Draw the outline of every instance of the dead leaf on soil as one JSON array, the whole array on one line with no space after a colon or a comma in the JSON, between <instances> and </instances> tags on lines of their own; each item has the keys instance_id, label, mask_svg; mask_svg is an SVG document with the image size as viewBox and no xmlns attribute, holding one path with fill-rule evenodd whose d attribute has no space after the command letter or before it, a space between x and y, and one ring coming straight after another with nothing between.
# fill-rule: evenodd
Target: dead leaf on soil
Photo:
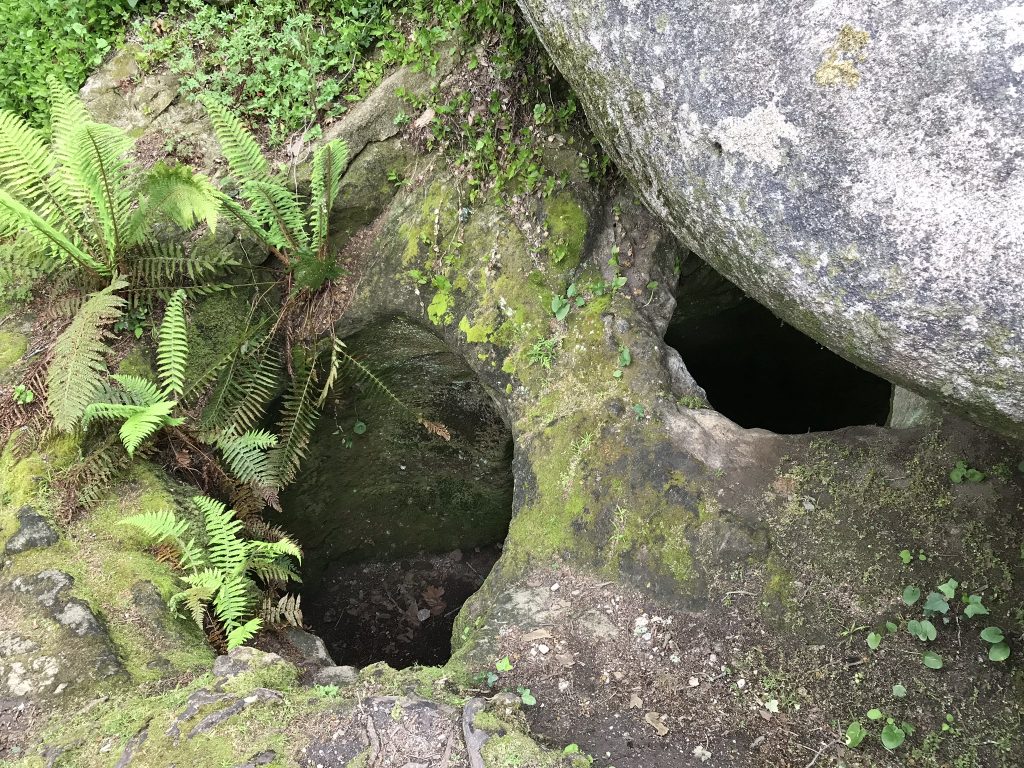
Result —
<instances>
[{"instance_id":1,"label":"dead leaf on soil","mask_svg":"<svg viewBox=\"0 0 1024 768\"><path fill-rule=\"evenodd\" d=\"M638 709L642 708L643 704L642 699L635 693L631 695L629 702L629 707L632 709Z\"/></svg>"},{"instance_id":2,"label":"dead leaf on soil","mask_svg":"<svg viewBox=\"0 0 1024 768\"><path fill-rule=\"evenodd\" d=\"M532 642L544 639L548 639L552 637L549 631L545 629L537 629L523 636L523 642Z\"/></svg>"},{"instance_id":3,"label":"dead leaf on soil","mask_svg":"<svg viewBox=\"0 0 1024 768\"><path fill-rule=\"evenodd\" d=\"M654 711L646 713L645 717L645 721L654 728L659 736L664 736L669 733L669 729L662 721L663 715Z\"/></svg>"},{"instance_id":4,"label":"dead leaf on soil","mask_svg":"<svg viewBox=\"0 0 1024 768\"><path fill-rule=\"evenodd\" d=\"M575 665L575 661L571 654L559 654L555 656L556 661L563 667L569 668Z\"/></svg>"}]
</instances>

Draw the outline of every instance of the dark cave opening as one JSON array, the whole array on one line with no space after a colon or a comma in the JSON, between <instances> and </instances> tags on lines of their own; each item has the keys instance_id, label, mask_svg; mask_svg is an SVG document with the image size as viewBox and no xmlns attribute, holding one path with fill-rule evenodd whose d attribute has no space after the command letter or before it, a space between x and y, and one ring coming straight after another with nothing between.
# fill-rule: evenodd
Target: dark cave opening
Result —
<instances>
[{"instance_id":1,"label":"dark cave opening","mask_svg":"<svg viewBox=\"0 0 1024 768\"><path fill-rule=\"evenodd\" d=\"M689 372L706 393L711 407L745 428L758 427L785 434L825 431L858 425L885 425L890 411L892 385L839 356L776 317L772 312L748 297L705 264L694 258L684 265L677 310L666 336L666 342L679 352Z\"/></svg>"},{"instance_id":2,"label":"dark cave opening","mask_svg":"<svg viewBox=\"0 0 1024 768\"><path fill-rule=\"evenodd\" d=\"M404 320L392 319L345 339L351 354L369 366L410 410L398 406L364 379L339 386L320 420L299 478L281 497L286 527L302 543L306 556L303 564L302 607L306 625L322 638L335 664L362 667L382 660L395 668L446 663L451 654L451 632L460 607L477 590L500 556L512 509L512 434L473 371L430 333ZM450 442L430 433L409 417L409 410L444 424L450 432Z\"/></svg>"}]
</instances>

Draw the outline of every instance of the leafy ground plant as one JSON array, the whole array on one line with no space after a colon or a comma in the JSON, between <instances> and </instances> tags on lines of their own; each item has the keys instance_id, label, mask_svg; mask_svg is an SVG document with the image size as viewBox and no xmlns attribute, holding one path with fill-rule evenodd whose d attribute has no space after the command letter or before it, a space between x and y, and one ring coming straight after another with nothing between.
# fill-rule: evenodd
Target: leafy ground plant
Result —
<instances>
[{"instance_id":1,"label":"leafy ground plant","mask_svg":"<svg viewBox=\"0 0 1024 768\"><path fill-rule=\"evenodd\" d=\"M123 36L123 30L132 13L157 7L157 3L143 3L133 0L0 0L0 37L5 43L0 49L0 107L40 125L45 123L49 110L47 78L52 77L77 90L90 70L100 64L104 56Z\"/></svg>"},{"instance_id":2,"label":"leafy ground plant","mask_svg":"<svg viewBox=\"0 0 1024 768\"><path fill-rule=\"evenodd\" d=\"M224 504L208 497L198 496L192 500L203 519L203 532L199 541L191 534L192 525L169 510L145 513L127 518L123 523L139 529L158 544L166 543L176 551L184 575L181 579L183 588L168 601L172 609L184 605L199 627L205 629L208 614L225 630L227 649L242 645L262 627L263 619L254 615L258 604L255 597L260 593L252 579L257 576L266 583L283 583L300 580L293 566L301 561L302 552L295 542L284 536L273 542L242 537L243 523Z\"/></svg>"}]
</instances>

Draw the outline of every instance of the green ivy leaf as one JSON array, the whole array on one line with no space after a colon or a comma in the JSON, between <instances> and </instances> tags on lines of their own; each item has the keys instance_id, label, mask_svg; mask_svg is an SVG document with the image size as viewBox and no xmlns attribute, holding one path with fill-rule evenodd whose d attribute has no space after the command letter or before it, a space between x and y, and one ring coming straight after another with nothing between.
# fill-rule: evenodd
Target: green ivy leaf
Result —
<instances>
[{"instance_id":1,"label":"green ivy leaf","mask_svg":"<svg viewBox=\"0 0 1024 768\"><path fill-rule=\"evenodd\" d=\"M845 740L846 746L852 748L858 747L864 740L868 733L867 731L859 721L852 721L849 725L846 731Z\"/></svg>"},{"instance_id":2,"label":"green ivy leaf","mask_svg":"<svg viewBox=\"0 0 1024 768\"><path fill-rule=\"evenodd\" d=\"M894 724L890 723L883 728L881 735L881 740L882 744L886 749L891 751L896 749L904 743L905 739L905 732L899 727Z\"/></svg>"},{"instance_id":3,"label":"green ivy leaf","mask_svg":"<svg viewBox=\"0 0 1024 768\"><path fill-rule=\"evenodd\" d=\"M948 600L942 595L937 592L931 592L927 597L924 606L924 610L945 615L949 609Z\"/></svg>"},{"instance_id":4,"label":"green ivy leaf","mask_svg":"<svg viewBox=\"0 0 1024 768\"><path fill-rule=\"evenodd\" d=\"M496 662L495 667L499 672L508 672L512 671L513 667L509 657L505 655L505 657Z\"/></svg>"},{"instance_id":5,"label":"green ivy leaf","mask_svg":"<svg viewBox=\"0 0 1024 768\"><path fill-rule=\"evenodd\" d=\"M914 605L921 597L921 589L914 585L909 585L904 588L902 595L902 599L906 605Z\"/></svg>"},{"instance_id":6,"label":"green ivy leaf","mask_svg":"<svg viewBox=\"0 0 1024 768\"><path fill-rule=\"evenodd\" d=\"M952 599L955 593L956 588L959 586L959 582L952 578L950 578L946 583L938 585L937 589L948 599Z\"/></svg>"},{"instance_id":7,"label":"green ivy leaf","mask_svg":"<svg viewBox=\"0 0 1024 768\"><path fill-rule=\"evenodd\" d=\"M882 637L879 633L875 632L870 632L867 637L867 643L868 647L872 650L877 650L880 645Z\"/></svg>"},{"instance_id":8,"label":"green ivy leaf","mask_svg":"<svg viewBox=\"0 0 1024 768\"><path fill-rule=\"evenodd\" d=\"M913 556L911 552L906 549L900 550L899 556L904 565L908 565L913 561Z\"/></svg>"}]
</instances>

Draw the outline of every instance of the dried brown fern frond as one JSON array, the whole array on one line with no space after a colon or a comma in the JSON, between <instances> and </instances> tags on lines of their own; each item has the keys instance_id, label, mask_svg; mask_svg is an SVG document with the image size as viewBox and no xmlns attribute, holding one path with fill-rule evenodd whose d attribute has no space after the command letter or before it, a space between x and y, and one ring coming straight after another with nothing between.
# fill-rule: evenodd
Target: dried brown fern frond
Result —
<instances>
[{"instance_id":1,"label":"dried brown fern frond","mask_svg":"<svg viewBox=\"0 0 1024 768\"><path fill-rule=\"evenodd\" d=\"M265 622L277 626L290 626L304 628L304 621L301 606L301 595L285 594L278 599L274 593L270 593L264 600L261 611L261 617Z\"/></svg>"},{"instance_id":2,"label":"dried brown fern frond","mask_svg":"<svg viewBox=\"0 0 1024 768\"><path fill-rule=\"evenodd\" d=\"M441 438L446 441L451 441L451 434L449 429L442 423L421 418L419 422L427 432Z\"/></svg>"}]
</instances>

